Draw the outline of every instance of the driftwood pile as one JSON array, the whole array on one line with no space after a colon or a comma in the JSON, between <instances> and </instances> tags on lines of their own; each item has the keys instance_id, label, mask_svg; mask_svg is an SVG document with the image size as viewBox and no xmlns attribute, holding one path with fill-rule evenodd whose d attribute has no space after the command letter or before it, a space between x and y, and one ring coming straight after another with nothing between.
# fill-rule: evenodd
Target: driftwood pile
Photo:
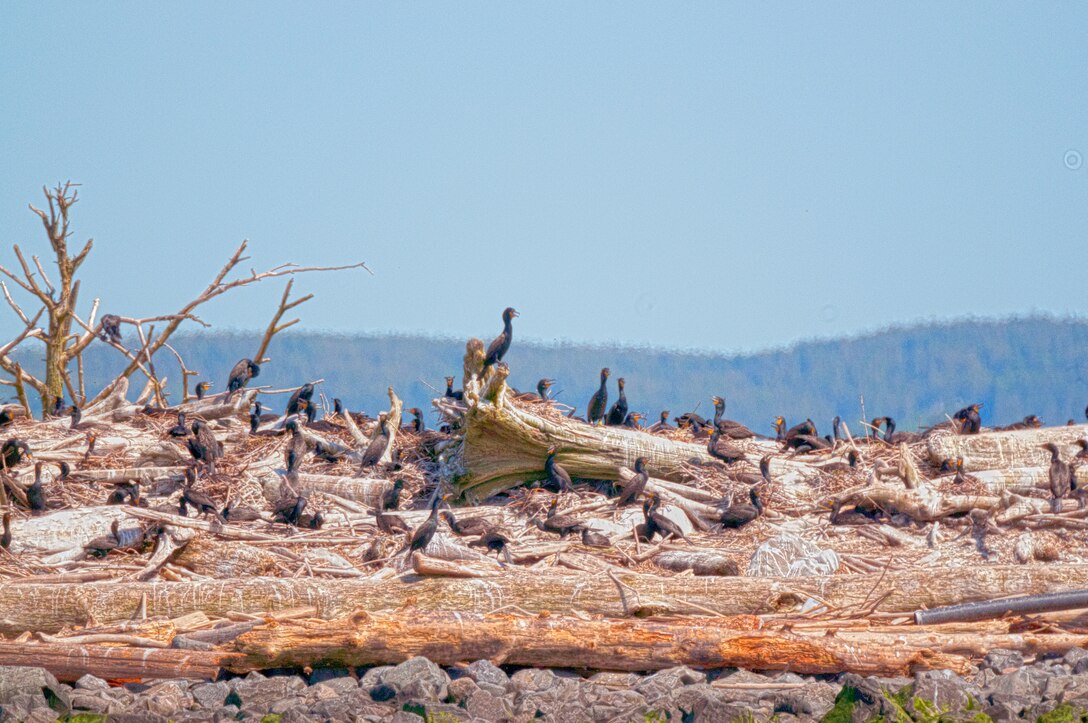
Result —
<instances>
[{"instance_id":1,"label":"driftwood pile","mask_svg":"<svg viewBox=\"0 0 1088 723\"><path fill-rule=\"evenodd\" d=\"M594 427L566 416L559 404L508 390L503 363L484 371L469 345L461 400L443 396L433 402L445 431L417 431L404 423L402 403L390 388L389 439L379 464L360 471L360 458L378 434L377 421L352 413L331 414L303 429L310 453L319 445L329 460L309 453L296 474L284 470L285 418L271 415L251 434L248 415L257 397L274 407L273 390L253 389L157 409L127 402L127 384L119 384L72 429L68 419L38 422L19 416L0 435L26 439L40 463L48 510L34 516L24 507L34 462L23 462L2 473L13 540L0 554L0 665L34 664L68 680L89 672L105 678L199 677L273 667L396 663L421 654L444 666L485 657L500 664L642 671L678 665L894 675L935 668L965 672L992 647L1043 655L1088 645L1088 630L1075 609L1039 612L936 625L916 624L916 611L964 603L1088 588L1088 512L1070 497L1052 509L1044 442L1057 442L1068 460L1087 431L1083 426L960 435L946 429L896 447L861 434L824 451L797 455L769 438L736 441L747 459L728 465L713 459L689 429L657 433L619 427ZM196 488L224 508L230 503L258 511L260 519L240 522L178 515L178 498L190 459L183 441L168 436L179 411L206 420L225 451L213 475L201 474ZM456 519L484 518L508 538L508 559L453 533L444 520L426 548L411 553L404 532L380 530L376 511L399 478L404 488L399 509L387 511L413 530L425 521L431 495L451 493ZM641 500L618 510L614 497L639 457L647 459L648 487L687 539L640 541L632 530L643 521ZM770 454L770 480L758 484L767 511L744 528L723 530L713 521L724 503L747 500L749 481L735 479ZM608 540L607 547L586 546L578 534L560 538L531 524L553 505ZM274 522L271 507L282 496L302 494L325 521L319 530ZM576 490L560 494L540 487L547 450L555 446ZM97 556L92 540L139 528L138 543ZM121 485L138 486L141 504L105 505ZM962 473L939 471L942 460L964 458ZM850 449L861 455L857 467L844 464ZM60 462L72 470L61 480Z\"/></svg>"}]
</instances>

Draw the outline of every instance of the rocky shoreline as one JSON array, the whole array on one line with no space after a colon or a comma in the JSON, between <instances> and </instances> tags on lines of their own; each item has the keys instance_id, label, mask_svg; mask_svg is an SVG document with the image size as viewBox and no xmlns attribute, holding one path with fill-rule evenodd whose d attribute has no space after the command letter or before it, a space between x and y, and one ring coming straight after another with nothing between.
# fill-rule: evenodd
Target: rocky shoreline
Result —
<instances>
[{"instance_id":1,"label":"rocky shoreline","mask_svg":"<svg viewBox=\"0 0 1088 723\"><path fill-rule=\"evenodd\" d=\"M833 676L800 676L789 672L762 674L739 670L704 672L682 667L646 674L603 672L585 676L569 670L529 669L506 671L484 660L446 670L419 656L393 667L317 669L307 675L296 671L271 671L216 681L167 680L148 683L113 683L88 675L66 686L42 668L0 667L0 721L45 722L59 720L98 721L216 721L253 720L275 723L298 721L388 721L396 723L474 721L803 721L920 720L932 721L1041 720L1052 722L1084 720L1088 709L1088 650L1077 648L1060 657L1026 664L1018 652L992 650L976 674L965 678L948 671L924 671L911 678L864 677L850 673Z\"/></svg>"}]
</instances>

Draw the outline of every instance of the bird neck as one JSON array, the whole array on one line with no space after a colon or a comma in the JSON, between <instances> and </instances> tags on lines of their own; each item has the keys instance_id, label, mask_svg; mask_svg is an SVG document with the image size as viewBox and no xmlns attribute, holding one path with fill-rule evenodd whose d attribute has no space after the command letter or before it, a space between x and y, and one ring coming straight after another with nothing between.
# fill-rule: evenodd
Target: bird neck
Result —
<instances>
[{"instance_id":1,"label":"bird neck","mask_svg":"<svg viewBox=\"0 0 1088 723\"><path fill-rule=\"evenodd\" d=\"M715 405L714 424L716 425L721 419L724 413L725 406L724 402L716 402Z\"/></svg>"},{"instance_id":2,"label":"bird neck","mask_svg":"<svg viewBox=\"0 0 1088 723\"><path fill-rule=\"evenodd\" d=\"M894 420L889 417L884 418L885 426L885 431L884 433L885 439L889 438L894 432L896 426Z\"/></svg>"},{"instance_id":3,"label":"bird neck","mask_svg":"<svg viewBox=\"0 0 1088 723\"><path fill-rule=\"evenodd\" d=\"M769 468L769 460L763 459L760 463L760 469L761 475L766 481L770 481Z\"/></svg>"},{"instance_id":4,"label":"bird neck","mask_svg":"<svg viewBox=\"0 0 1088 723\"><path fill-rule=\"evenodd\" d=\"M601 392L607 392L607 376L603 375L602 374L600 382L600 386L599 388Z\"/></svg>"}]
</instances>

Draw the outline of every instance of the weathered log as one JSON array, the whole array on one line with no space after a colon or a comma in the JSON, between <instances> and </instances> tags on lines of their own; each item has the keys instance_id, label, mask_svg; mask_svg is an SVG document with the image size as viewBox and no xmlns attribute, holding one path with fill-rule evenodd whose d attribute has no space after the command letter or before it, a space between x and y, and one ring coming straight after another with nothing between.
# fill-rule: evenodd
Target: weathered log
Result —
<instances>
[{"instance_id":1,"label":"weathered log","mask_svg":"<svg viewBox=\"0 0 1088 723\"><path fill-rule=\"evenodd\" d=\"M314 492L331 494L344 499L371 507L375 507L381 502L382 496L390 487L390 481L379 478L358 478L342 476L299 473L295 485L297 492L307 495ZM264 496L271 502L277 500L282 492L281 488L282 482L279 478L265 477L263 487Z\"/></svg>"},{"instance_id":2,"label":"weathered log","mask_svg":"<svg viewBox=\"0 0 1088 723\"><path fill-rule=\"evenodd\" d=\"M1001 432L990 432L973 435L956 435L949 432L939 432L932 435L926 443L931 462L938 464L948 458L963 457L966 471L974 471L1013 467L1044 467L1049 464L1050 454L1040 447L1050 441L1058 444L1067 459L1078 449L1075 445L1076 440L1088 436L1088 424Z\"/></svg>"},{"instance_id":3,"label":"weathered log","mask_svg":"<svg viewBox=\"0 0 1088 723\"><path fill-rule=\"evenodd\" d=\"M26 584L0 586L0 631L54 631L66 626L109 623L135 619L145 603L147 616L177 617L199 611L218 618L231 611L256 614L292 607L314 606L322 617L331 618L359 609L381 610L412 606L421 611L444 610L485 613L510 605L534 613L546 610L559 614L577 612L617 617L648 610L674 614L796 612L810 595L837 609L868 606L883 612L912 612L918 609L1000 597L1079 589L1088 575L1088 564L1040 566L998 565L936 570L928 569L805 578L706 577L663 577L630 573L616 575L619 585L608 576L513 570L494 578L471 580L409 576L399 578L335 580L255 578L173 583L161 582L89 583L77 586Z\"/></svg>"},{"instance_id":4,"label":"weathered log","mask_svg":"<svg viewBox=\"0 0 1088 723\"><path fill-rule=\"evenodd\" d=\"M265 549L240 542L225 543L206 537L197 537L189 542L175 558L174 563L199 574L221 579L273 575L280 571L284 562L283 558Z\"/></svg>"},{"instance_id":5,"label":"weathered log","mask_svg":"<svg viewBox=\"0 0 1088 723\"><path fill-rule=\"evenodd\" d=\"M980 658L994 646L1034 653L1059 653L1088 642L1087 635L1040 634L1010 635L951 633L942 626L882 628L811 628L802 633L758 629L758 619L747 617L628 620L589 620L571 616L448 613L372 614L361 612L336 621L299 621L258 627L238 637L235 648L247 658L227 665L237 672L270 667L317 665L352 666L397 663L422 654L442 666L482 659L510 665L644 671L684 665L706 668L733 667L825 675L849 670L864 675L902 676L929 669L949 669L964 675L971 667L971 658Z\"/></svg>"},{"instance_id":6,"label":"weathered log","mask_svg":"<svg viewBox=\"0 0 1088 723\"><path fill-rule=\"evenodd\" d=\"M832 500L844 506L862 504L876 507L890 514L902 513L918 521L931 521L955 514L968 512L974 509L993 510L1003 507L1002 498L995 496L969 495L952 495L942 494L930 486L924 485L911 489L882 485L851 489L834 496Z\"/></svg>"},{"instance_id":7,"label":"weathered log","mask_svg":"<svg viewBox=\"0 0 1088 723\"><path fill-rule=\"evenodd\" d=\"M87 673L105 679L178 678L214 679L227 663L237 663L240 656L230 653L144 648L132 648L101 645L9 643L0 642L0 666L22 666L41 667L47 669L61 681L75 681Z\"/></svg>"},{"instance_id":8,"label":"weathered log","mask_svg":"<svg viewBox=\"0 0 1088 723\"><path fill-rule=\"evenodd\" d=\"M738 566L731 558L719 552L704 550L690 552L680 551L672 551L664 552L651 559L654 564L664 569L676 572L682 572L690 570L695 576L734 576L739 574Z\"/></svg>"},{"instance_id":9,"label":"weathered log","mask_svg":"<svg viewBox=\"0 0 1088 723\"><path fill-rule=\"evenodd\" d=\"M78 559L83 553L83 546L94 538L109 534L114 520L124 522L128 516L125 509L119 506L102 506L59 511L50 514L12 522L12 542L9 551L15 554L25 553L54 556L53 562Z\"/></svg>"}]
</instances>

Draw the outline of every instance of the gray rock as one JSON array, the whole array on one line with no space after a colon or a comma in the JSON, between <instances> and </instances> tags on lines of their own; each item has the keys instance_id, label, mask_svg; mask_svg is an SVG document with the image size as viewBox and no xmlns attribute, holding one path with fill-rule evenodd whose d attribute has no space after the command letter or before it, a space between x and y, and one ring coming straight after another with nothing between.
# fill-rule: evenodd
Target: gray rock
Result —
<instances>
[{"instance_id":1,"label":"gray rock","mask_svg":"<svg viewBox=\"0 0 1088 723\"><path fill-rule=\"evenodd\" d=\"M268 713L275 702L298 695L306 688L305 683L296 675L268 677L263 676L231 681L233 688L226 698L226 703L236 705L245 712Z\"/></svg>"},{"instance_id":2,"label":"gray rock","mask_svg":"<svg viewBox=\"0 0 1088 723\"><path fill-rule=\"evenodd\" d=\"M419 723L424 720L422 717L416 714L405 711L398 711L386 720L390 723Z\"/></svg>"},{"instance_id":3,"label":"gray rock","mask_svg":"<svg viewBox=\"0 0 1088 723\"><path fill-rule=\"evenodd\" d=\"M106 681L90 674L85 674L76 681L74 686L76 689L91 690L108 690L109 686Z\"/></svg>"},{"instance_id":4,"label":"gray rock","mask_svg":"<svg viewBox=\"0 0 1088 723\"><path fill-rule=\"evenodd\" d=\"M186 710L190 707L191 700L187 695L185 690L175 681L170 681L155 684L142 693L138 698L146 704L146 709L150 714L172 717L179 711Z\"/></svg>"},{"instance_id":5,"label":"gray rock","mask_svg":"<svg viewBox=\"0 0 1088 723\"><path fill-rule=\"evenodd\" d=\"M983 697L982 690L953 672L946 670L919 671L915 676L914 688L905 707L912 714L922 718L924 711L916 710L915 699L925 701L930 704L938 711L945 711L954 716L962 714L969 704L977 704Z\"/></svg>"},{"instance_id":6,"label":"gray rock","mask_svg":"<svg viewBox=\"0 0 1088 723\"><path fill-rule=\"evenodd\" d=\"M527 668L517 671L510 679L511 690L518 693L547 691L560 686L560 678L550 669Z\"/></svg>"},{"instance_id":7,"label":"gray rock","mask_svg":"<svg viewBox=\"0 0 1088 723\"><path fill-rule=\"evenodd\" d=\"M70 687L60 684L53 675L43 668L16 666L0 666L0 705L11 704L16 696L23 694L37 694L58 712L65 713L70 710Z\"/></svg>"},{"instance_id":8,"label":"gray rock","mask_svg":"<svg viewBox=\"0 0 1088 723\"><path fill-rule=\"evenodd\" d=\"M362 690L367 691L382 682L382 676L388 671L392 670L394 666L377 666L367 670L360 679L359 686Z\"/></svg>"},{"instance_id":9,"label":"gray rock","mask_svg":"<svg viewBox=\"0 0 1088 723\"><path fill-rule=\"evenodd\" d=\"M635 684L634 689L643 696L650 703L671 695L679 688L690 685L706 683L707 679L706 674L684 666L680 666L659 671L642 678Z\"/></svg>"},{"instance_id":10,"label":"gray rock","mask_svg":"<svg viewBox=\"0 0 1088 723\"><path fill-rule=\"evenodd\" d=\"M380 677L380 683L393 687L397 692L398 699L414 698L429 701L442 701L447 697L450 678L444 670L426 658L416 656L384 672Z\"/></svg>"},{"instance_id":11,"label":"gray rock","mask_svg":"<svg viewBox=\"0 0 1088 723\"><path fill-rule=\"evenodd\" d=\"M1059 697L1059 702L1088 707L1088 674L1079 674L1070 676L1064 680L1065 686Z\"/></svg>"},{"instance_id":12,"label":"gray rock","mask_svg":"<svg viewBox=\"0 0 1088 723\"><path fill-rule=\"evenodd\" d=\"M56 723L57 719L56 713L50 708L46 707L44 708L37 708L31 711L21 719L21 723Z\"/></svg>"},{"instance_id":13,"label":"gray rock","mask_svg":"<svg viewBox=\"0 0 1088 723\"><path fill-rule=\"evenodd\" d=\"M731 721L745 718L749 715L759 720L769 720L773 714L773 708L770 702L766 701L756 704L732 701L722 692L705 683L696 683L677 689L672 695L671 702L680 712L685 720L706 721Z\"/></svg>"},{"instance_id":14,"label":"gray rock","mask_svg":"<svg viewBox=\"0 0 1088 723\"><path fill-rule=\"evenodd\" d=\"M225 705L217 711L215 711L215 719L217 722L226 721L233 721L237 720L241 710L236 705Z\"/></svg>"},{"instance_id":15,"label":"gray rock","mask_svg":"<svg viewBox=\"0 0 1088 723\"><path fill-rule=\"evenodd\" d=\"M219 682L198 684L191 688L190 693L196 705L201 708L212 710L222 707L227 696L232 690L227 683L221 681Z\"/></svg>"},{"instance_id":16,"label":"gray rock","mask_svg":"<svg viewBox=\"0 0 1088 723\"><path fill-rule=\"evenodd\" d=\"M510 679L508 675L500 668L489 661L485 659L475 661L468 665L463 672L465 676L473 680L479 684L484 682L504 687L509 685Z\"/></svg>"},{"instance_id":17,"label":"gray rock","mask_svg":"<svg viewBox=\"0 0 1088 723\"><path fill-rule=\"evenodd\" d=\"M879 715L895 717L900 706L890 699L913 682L908 678L883 678L875 676L864 677L853 673L846 673L839 678L842 688L838 695L851 695L855 696L854 713L854 720L867 719Z\"/></svg>"},{"instance_id":18,"label":"gray rock","mask_svg":"<svg viewBox=\"0 0 1088 723\"><path fill-rule=\"evenodd\" d=\"M337 667L333 668L319 668L314 670L310 675L308 679L308 684L312 686L327 681L346 677L354 682L354 678L351 675L351 670L347 668Z\"/></svg>"},{"instance_id":19,"label":"gray rock","mask_svg":"<svg viewBox=\"0 0 1088 723\"><path fill-rule=\"evenodd\" d=\"M1002 649L993 649L987 653L983 660L981 667L988 668L999 674L1006 674L1023 667L1024 663L1022 654L1018 651Z\"/></svg>"},{"instance_id":20,"label":"gray rock","mask_svg":"<svg viewBox=\"0 0 1088 723\"><path fill-rule=\"evenodd\" d=\"M588 701L587 712L590 720L608 720L620 717L627 718L634 711L647 707L647 701L638 691L628 690L608 690L598 695L593 695Z\"/></svg>"},{"instance_id":21,"label":"gray rock","mask_svg":"<svg viewBox=\"0 0 1088 723\"><path fill-rule=\"evenodd\" d=\"M788 690L773 691L770 698L773 703L775 713L785 713L800 717L819 719L826 715L833 707L840 688L824 681L810 681L805 683L804 688ZM791 683L804 681L782 681Z\"/></svg>"},{"instance_id":22,"label":"gray rock","mask_svg":"<svg viewBox=\"0 0 1088 723\"><path fill-rule=\"evenodd\" d=\"M454 702L461 703L465 701L480 689L476 682L466 676L452 681L448 686L448 695Z\"/></svg>"},{"instance_id":23,"label":"gray rock","mask_svg":"<svg viewBox=\"0 0 1088 723\"><path fill-rule=\"evenodd\" d=\"M594 683L613 688L632 688L642 680L642 676L635 673L607 672L600 672L590 676L588 680Z\"/></svg>"}]
</instances>

